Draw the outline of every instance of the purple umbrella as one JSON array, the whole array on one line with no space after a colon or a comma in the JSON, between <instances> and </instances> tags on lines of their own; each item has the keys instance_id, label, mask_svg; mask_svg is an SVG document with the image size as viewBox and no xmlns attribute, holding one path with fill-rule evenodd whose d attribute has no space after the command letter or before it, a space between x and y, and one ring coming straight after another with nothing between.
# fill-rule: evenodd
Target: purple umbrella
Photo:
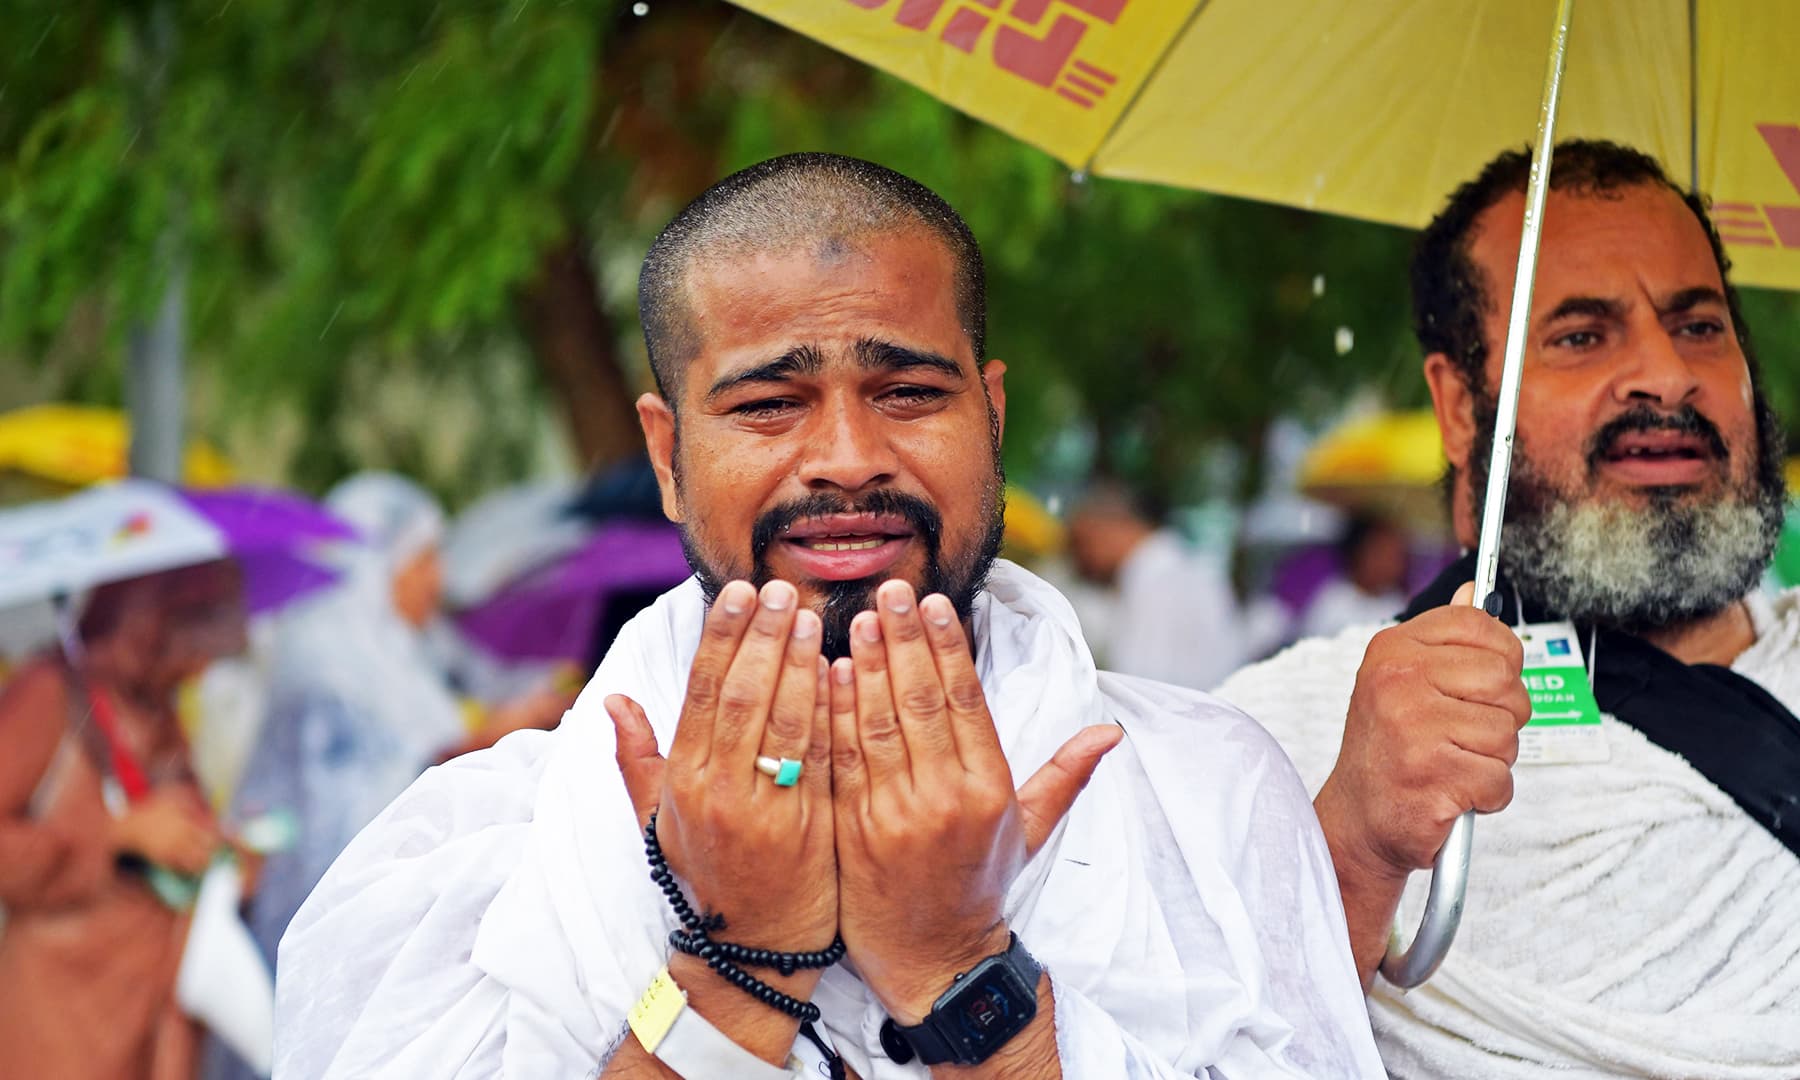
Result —
<instances>
[{"instance_id":1,"label":"purple umbrella","mask_svg":"<svg viewBox=\"0 0 1800 1080\"><path fill-rule=\"evenodd\" d=\"M251 614L273 610L307 593L335 582L340 575L305 557L309 550L325 543L357 540L356 530L308 500L283 490L244 488L179 491L180 497L223 536L226 549L243 569L246 606Z\"/></svg>"},{"instance_id":2,"label":"purple umbrella","mask_svg":"<svg viewBox=\"0 0 1800 1080\"><path fill-rule=\"evenodd\" d=\"M456 616L458 625L469 638L494 655L507 660L585 660L603 607L611 596L621 592L673 587L691 574L676 529L664 523L620 522L603 526L582 547L564 557L525 574L498 591L492 598Z\"/></svg>"},{"instance_id":3,"label":"purple umbrella","mask_svg":"<svg viewBox=\"0 0 1800 1080\"><path fill-rule=\"evenodd\" d=\"M334 575L304 557L313 545L356 538L353 529L300 497L279 491L247 489L187 493L150 481L128 479L52 500L0 511L0 607L69 596L100 585L230 556L244 565L247 608L263 612L336 579Z\"/></svg>"}]
</instances>

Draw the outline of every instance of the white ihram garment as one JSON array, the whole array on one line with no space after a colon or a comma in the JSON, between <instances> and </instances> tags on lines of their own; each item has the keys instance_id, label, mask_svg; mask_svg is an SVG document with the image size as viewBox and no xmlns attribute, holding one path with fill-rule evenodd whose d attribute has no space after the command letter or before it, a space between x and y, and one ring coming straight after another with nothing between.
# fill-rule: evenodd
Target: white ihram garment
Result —
<instances>
[{"instance_id":1,"label":"white ihram garment","mask_svg":"<svg viewBox=\"0 0 1800 1080\"><path fill-rule=\"evenodd\" d=\"M1243 715L1201 694L1096 672L1065 600L1039 579L1002 561L975 607L978 667L1016 783L1024 780L1082 726L1116 720L1127 732L1058 830L1009 891L1005 913L1019 937L1052 974L1064 1075L1101 1080L1187 1076L1380 1076L1327 852L1299 779L1265 733ZM671 739L704 614L699 587L690 580L631 622L557 732L514 734L495 749L431 770L355 840L299 914L280 947L277 1076L594 1077L625 1036L625 1015L666 959L673 917L648 875L634 813L614 765L613 728L600 703L618 692L642 703L665 749ZM879 1050L880 1007L865 986L842 966L827 971L815 995L829 1039L865 1080L926 1077L922 1065L894 1065Z\"/></svg>"},{"instance_id":2,"label":"white ihram garment","mask_svg":"<svg viewBox=\"0 0 1800 1080\"><path fill-rule=\"evenodd\" d=\"M1442 967L1424 986L1403 994L1378 978L1369 1004L1384 1062L1395 1077L1516 1078L1633 1076L1773 1080L1800 1078L1800 859L1686 762L1609 715L1603 718L1612 756L1605 764L1518 766L1512 805L1476 821L1469 889L1460 932ZM1310 790L1316 792L1334 767L1355 675L1376 625L1307 641L1228 679L1217 694L1259 717L1293 758ZM1800 714L1800 589L1775 600L1748 599L1759 640L1731 666Z\"/></svg>"}]
</instances>

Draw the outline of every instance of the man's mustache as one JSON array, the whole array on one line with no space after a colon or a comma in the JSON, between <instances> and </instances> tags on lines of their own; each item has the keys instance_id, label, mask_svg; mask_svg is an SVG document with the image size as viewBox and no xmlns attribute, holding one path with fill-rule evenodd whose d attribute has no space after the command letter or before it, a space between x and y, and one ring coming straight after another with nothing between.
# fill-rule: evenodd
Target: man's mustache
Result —
<instances>
[{"instance_id":1,"label":"man's mustache","mask_svg":"<svg viewBox=\"0 0 1800 1080\"><path fill-rule=\"evenodd\" d=\"M774 507L760 515L753 526L751 545L752 558L757 566L762 566L767 549L792 526L805 519L833 514L862 513L903 517L925 544L928 552L937 552L942 530L942 517L930 503L917 496L886 489L879 489L854 499L842 495L820 492Z\"/></svg>"},{"instance_id":2,"label":"man's mustache","mask_svg":"<svg viewBox=\"0 0 1800 1080\"><path fill-rule=\"evenodd\" d=\"M1586 458L1590 473L1596 471L1604 459L1612 454L1618 441L1626 435L1654 431L1664 431L1694 436L1704 442L1711 456L1721 461L1729 461L1729 450L1717 426L1691 405L1684 405L1674 412L1661 412L1640 403L1609 421L1598 429L1589 440Z\"/></svg>"}]
</instances>

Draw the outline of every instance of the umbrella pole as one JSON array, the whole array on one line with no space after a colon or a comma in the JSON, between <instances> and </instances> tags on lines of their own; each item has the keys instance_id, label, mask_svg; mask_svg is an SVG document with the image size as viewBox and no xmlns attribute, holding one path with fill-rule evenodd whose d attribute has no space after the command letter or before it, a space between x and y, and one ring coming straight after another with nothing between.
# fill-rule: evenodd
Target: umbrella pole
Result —
<instances>
[{"instance_id":1,"label":"umbrella pole","mask_svg":"<svg viewBox=\"0 0 1800 1080\"><path fill-rule=\"evenodd\" d=\"M1543 213L1553 155L1554 133L1574 0L1559 0L1527 190L1521 243L1513 291L1478 548L1473 602L1496 616L1500 609L1497 584L1499 550L1515 431L1518 400ZM1442 962L1458 929L1463 909L1471 851L1473 811L1460 815L1434 862L1430 889L1419 929L1410 946L1401 949L1398 925L1380 969L1386 980L1403 990L1424 983Z\"/></svg>"}]
</instances>

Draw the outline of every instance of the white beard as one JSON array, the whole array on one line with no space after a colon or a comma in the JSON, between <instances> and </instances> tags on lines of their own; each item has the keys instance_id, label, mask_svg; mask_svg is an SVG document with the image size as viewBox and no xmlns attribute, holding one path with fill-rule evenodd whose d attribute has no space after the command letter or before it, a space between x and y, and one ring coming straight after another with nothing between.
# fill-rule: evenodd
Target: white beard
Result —
<instances>
[{"instance_id":1,"label":"white beard","mask_svg":"<svg viewBox=\"0 0 1800 1080\"><path fill-rule=\"evenodd\" d=\"M1505 525L1501 558L1508 576L1525 595L1539 601L1560 617L1638 632L1715 614L1744 596L1757 583L1771 558L1782 521L1780 500L1727 498L1708 505L1691 505L1655 498L1640 508L1611 503L1551 501L1543 512L1519 516Z\"/></svg>"}]
</instances>

